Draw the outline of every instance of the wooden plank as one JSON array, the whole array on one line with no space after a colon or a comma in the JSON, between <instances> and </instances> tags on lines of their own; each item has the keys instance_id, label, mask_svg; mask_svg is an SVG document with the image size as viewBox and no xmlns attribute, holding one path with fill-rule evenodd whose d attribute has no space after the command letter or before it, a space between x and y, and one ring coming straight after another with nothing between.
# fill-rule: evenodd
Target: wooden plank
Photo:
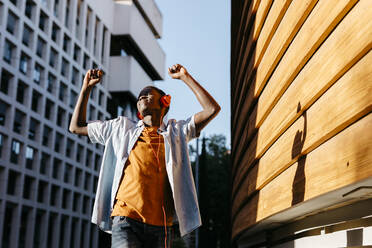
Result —
<instances>
[{"instance_id":1,"label":"wooden plank","mask_svg":"<svg viewBox=\"0 0 372 248\"><path fill-rule=\"evenodd\" d=\"M258 40L255 49L254 56L252 57L253 61L253 67L249 67L249 70L245 71L246 76L244 78L249 78L254 69L258 68L259 65L262 58L265 53L267 48L270 43L273 36L282 20L283 16L285 15L288 8L292 1L293 0L282 0L278 1L274 1L266 19L265 23L259 36L254 38ZM243 89L234 94L234 98L233 104L240 106L241 102L242 92L244 95L245 89ZM240 76L244 74L240 74L237 81L241 80ZM233 120L235 121L236 117L237 116L233 115Z\"/></svg>"},{"instance_id":2,"label":"wooden plank","mask_svg":"<svg viewBox=\"0 0 372 248\"><path fill-rule=\"evenodd\" d=\"M287 48L314 7L318 0L308 0L306 1L296 1L292 2L280 23L276 24L278 26L275 33L272 34L272 39L266 41L265 51L260 52L259 41L257 44L257 59L255 59L255 64L254 68L257 68L254 92L254 98L258 97L266 83L266 82ZM244 92L239 92L237 106L240 107ZM237 122L240 127L242 124L241 119L236 117L240 115L234 115L234 122Z\"/></svg>"},{"instance_id":3,"label":"wooden plank","mask_svg":"<svg viewBox=\"0 0 372 248\"><path fill-rule=\"evenodd\" d=\"M372 173L372 137L372 113L365 117L353 125L349 127L307 155L306 160L300 164L296 163L291 166L257 193L234 218L232 224L232 237L234 238L241 232L259 222L279 212L292 207L292 199L296 196L298 184L303 184L303 201L308 201L318 196L326 194L333 191L371 177Z\"/></svg>"},{"instance_id":4,"label":"wooden plank","mask_svg":"<svg viewBox=\"0 0 372 248\"><path fill-rule=\"evenodd\" d=\"M251 27L248 27L248 23L250 23L252 16L256 14L256 12L261 0L255 0L251 1L246 1L244 2L244 6L242 10L243 15L240 20L239 30L236 37L235 41L236 45L235 47L234 54L238 59L240 57L241 51L243 47L242 44L245 44L245 40L247 35L247 30Z\"/></svg>"},{"instance_id":5,"label":"wooden plank","mask_svg":"<svg viewBox=\"0 0 372 248\"><path fill-rule=\"evenodd\" d=\"M260 94L268 78L269 77L291 42L307 18L314 7L318 0L308 0L306 1L296 1L291 4L288 9L272 39L268 47L266 52L262 55L262 59L260 65L257 69L257 75L255 93L256 98Z\"/></svg>"},{"instance_id":6,"label":"wooden plank","mask_svg":"<svg viewBox=\"0 0 372 248\"><path fill-rule=\"evenodd\" d=\"M236 66L237 69L235 74L232 74L232 78L236 83L237 86L236 89L232 89L233 95L235 96L237 91L239 92L241 89L241 77L247 72L243 69L246 68L245 64L249 63L250 59L248 55L253 52L250 50L255 48L252 46L253 42L256 42L257 38L261 31L263 23L264 23L269 10L273 0L262 0L257 10L256 15L253 16L254 20L253 24L254 26L249 30L251 30L247 44L243 47L244 53L242 49L237 57ZM232 97L233 100L235 97ZM240 56L243 55L243 57Z\"/></svg>"},{"instance_id":7,"label":"wooden plank","mask_svg":"<svg viewBox=\"0 0 372 248\"><path fill-rule=\"evenodd\" d=\"M292 43L278 65L261 95L256 107L258 108L256 122L259 127L262 122L295 77L318 48L321 44L328 36L337 25L358 1L359 0L340 0L335 2L329 1L323 1L317 4Z\"/></svg>"},{"instance_id":8,"label":"wooden plank","mask_svg":"<svg viewBox=\"0 0 372 248\"><path fill-rule=\"evenodd\" d=\"M336 81L353 65L372 48L372 23L368 20L372 13L372 2L367 0L362 0L357 4L337 27L299 74L270 113L258 131L256 150L259 158L273 143L294 121L305 110L313 103ZM303 109L297 113L297 105L300 101ZM239 164L236 156L232 164ZM256 123L249 123L248 126L256 126ZM240 154L238 150L235 154ZM246 135L248 138L251 134Z\"/></svg>"},{"instance_id":9,"label":"wooden plank","mask_svg":"<svg viewBox=\"0 0 372 248\"><path fill-rule=\"evenodd\" d=\"M257 11L256 19L258 19L258 28L254 28L254 31L252 39L257 44L251 48L255 50L252 57L249 61L253 58L253 65L257 67L259 63L258 60L259 55L265 52L267 46L276 30L286 11L288 7L292 0L280 0L278 1L266 1L262 3L260 7ZM254 67L249 67L249 70L240 70L238 76L233 78L240 82L244 78L249 77ZM240 99L241 93L245 89L239 88L236 94L233 95L233 103L234 105L238 104L238 100ZM245 52L242 61L248 61L248 55L253 53L249 50ZM238 62L238 68L242 68L242 63Z\"/></svg>"},{"instance_id":10,"label":"wooden plank","mask_svg":"<svg viewBox=\"0 0 372 248\"><path fill-rule=\"evenodd\" d=\"M345 15L355 4L358 0L341 0L336 3L328 1L317 4L314 9L283 57L270 80L261 95L257 103L257 111L249 116L249 120L242 118L236 126L234 126L234 130L238 130L244 122L249 124L250 130L247 131L246 135L249 136L253 130L261 125L264 119L286 89L311 56ZM252 87L249 92L247 102L251 102L253 98ZM248 110L249 106L243 105L241 111L243 116ZM234 147L236 140L233 141L231 146ZM242 136L238 132L238 137Z\"/></svg>"},{"instance_id":11,"label":"wooden plank","mask_svg":"<svg viewBox=\"0 0 372 248\"><path fill-rule=\"evenodd\" d=\"M237 192L233 202L232 211L233 215L241 206L244 201L255 191L261 189L273 179L297 160L300 155L308 154L318 146L342 130L346 127L372 111L372 70L370 69L372 62L372 52L370 52L353 67L332 87L301 117L278 139L262 157L252 170L248 172L248 177L238 176L236 181L245 180L240 187L236 188ZM246 163L254 159L255 155L254 150Z\"/></svg>"},{"instance_id":12,"label":"wooden plank","mask_svg":"<svg viewBox=\"0 0 372 248\"><path fill-rule=\"evenodd\" d=\"M231 58L232 56L231 63L235 69L236 65L236 61L239 56L243 41L247 31L247 26L251 17L253 12L252 10L252 6L253 6L251 1L244 1L244 3L239 4L244 6L243 7L239 9L239 13L234 13L231 20L232 26L232 32L231 37L235 37L231 39ZM233 77L231 77L234 82ZM258 0L259 3L260 0Z\"/></svg>"}]
</instances>

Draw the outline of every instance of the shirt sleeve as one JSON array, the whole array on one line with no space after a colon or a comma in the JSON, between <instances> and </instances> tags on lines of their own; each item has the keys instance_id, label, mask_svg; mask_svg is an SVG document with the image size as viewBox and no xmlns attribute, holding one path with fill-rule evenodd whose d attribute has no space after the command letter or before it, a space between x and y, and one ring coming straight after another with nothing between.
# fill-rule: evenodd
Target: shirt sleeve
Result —
<instances>
[{"instance_id":1,"label":"shirt sleeve","mask_svg":"<svg viewBox=\"0 0 372 248\"><path fill-rule=\"evenodd\" d=\"M101 121L102 120L89 121L87 125L88 135L89 138L92 143L99 143L103 145L105 145L105 144L107 140L110 136L114 128L113 127L116 122L118 122L119 118L118 116L118 118L109 120Z\"/></svg>"},{"instance_id":2,"label":"shirt sleeve","mask_svg":"<svg viewBox=\"0 0 372 248\"><path fill-rule=\"evenodd\" d=\"M191 140L200 136L200 132L198 133L196 132L195 119L195 114L185 120L180 121L182 126L182 131L184 134L187 140L187 142L191 141Z\"/></svg>"}]
</instances>

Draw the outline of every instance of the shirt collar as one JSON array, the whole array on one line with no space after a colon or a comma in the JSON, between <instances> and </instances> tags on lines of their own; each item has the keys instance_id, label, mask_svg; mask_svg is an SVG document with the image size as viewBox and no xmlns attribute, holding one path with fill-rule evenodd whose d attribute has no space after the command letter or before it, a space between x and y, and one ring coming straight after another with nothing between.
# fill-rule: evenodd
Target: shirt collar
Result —
<instances>
[{"instance_id":1,"label":"shirt collar","mask_svg":"<svg viewBox=\"0 0 372 248\"><path fill-rule=\"evenodd\" d=\"M159 128L160 131L162 132L166 131L166 125L164 121L164 119L160 127ZM139 120L136 125L136 127L140 127L144 126L144 124L143 120Z\"/></svg>"}]
</instances>

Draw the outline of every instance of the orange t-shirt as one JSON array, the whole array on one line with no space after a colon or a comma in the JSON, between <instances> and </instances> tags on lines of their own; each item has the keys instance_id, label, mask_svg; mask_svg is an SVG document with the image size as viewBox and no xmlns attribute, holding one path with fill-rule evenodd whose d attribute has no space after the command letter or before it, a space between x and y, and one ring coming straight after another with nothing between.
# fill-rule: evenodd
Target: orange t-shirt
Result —
<instances>
[{"instance_id":1,"label":"orange t-shirt","mask_svg":"<svg viewBox=\"0 0 372 248\"><path fill-rule=\"evenodd\" d=\"M161 134L157 134L158 127L145 127L139 137L130 154L124 167L124 171L116 197L113 210L110 216L126 216L148 224L161 226L165 225L164 219L166 216L166 226L171 226L174 212L174 206L172 194L165 167L164 148L164 140ZM164 205L165 217L163 210Z\"/></svg>"}]
</instances>

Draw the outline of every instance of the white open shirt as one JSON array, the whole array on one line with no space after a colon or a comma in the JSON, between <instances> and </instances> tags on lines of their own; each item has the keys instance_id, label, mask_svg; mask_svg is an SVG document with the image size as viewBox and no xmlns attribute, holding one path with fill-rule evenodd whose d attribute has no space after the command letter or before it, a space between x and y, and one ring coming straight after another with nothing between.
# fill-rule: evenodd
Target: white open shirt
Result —
<instances>
[{"instance_id":1,"label":"white open shirt","mask_svg":"<svg viewBox=\"0 0 372 248\"><path fill-rule=\"evenodd\" d=\"M88 136L92 143L99 143L105 146L99 176L91 222L98 225L100 229L112 235L112 220L110 216L113 209L114 200L120 183L124 166L133 147L145 126L142 120L136 122L124 116L120 116L114 119L103 121L90 121L87 126ZM170 119L167 124L163 123L158 131L164 138L166 170L171 188L174 202L176 217L178 220L181 237L191 232L202 225L196 191L188 151L188 142L201 134L196 134L194 115L186 120L177 121L174 119Z\"/></svg>"}]
</instances>

